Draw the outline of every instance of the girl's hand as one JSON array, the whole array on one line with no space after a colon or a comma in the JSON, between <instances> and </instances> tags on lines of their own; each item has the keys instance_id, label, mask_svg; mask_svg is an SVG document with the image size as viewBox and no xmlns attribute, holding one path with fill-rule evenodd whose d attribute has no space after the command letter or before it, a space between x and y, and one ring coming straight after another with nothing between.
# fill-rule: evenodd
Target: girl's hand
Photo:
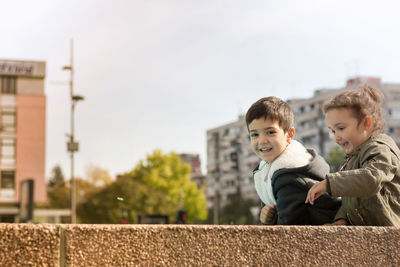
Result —
<instances>
[{"instance_id":1,"label":"girl's hand","mask_svg":"<svg viewBox=\"0 0 400 267\"><path fill-rule=\"evenodd\" d=\"M336 221L331 224L325 224L323 225L329 226L333 226L344 225L348 225L348 224L347 220L344 219L340 219Z\"/></svg>"},{"instance_id":2,"label":"girl's hand","mask_svg":"<svg viewBox=\"0 0 400 267\"><path fill-rule=\"evenodd\" d=\"M305 201L305 203L309 203L313 205L315 200L319 198L319 197L327 192L327 189L326 180L324 180L322 181L317 183L312 186L308 192L307 197Z\"/></svg>"},{"instance_id":3,"label":"girl's hand","mask_svg":"<svg viewBox=\"0 0 400 267\"><path fill-rule=\"evenodd\" d=\"M275 220L277 211L276 210L276 205L267 205L263 207L260 214L260 220L263 224L272 225L276 223Z\"/></svg>"}]
</instances>

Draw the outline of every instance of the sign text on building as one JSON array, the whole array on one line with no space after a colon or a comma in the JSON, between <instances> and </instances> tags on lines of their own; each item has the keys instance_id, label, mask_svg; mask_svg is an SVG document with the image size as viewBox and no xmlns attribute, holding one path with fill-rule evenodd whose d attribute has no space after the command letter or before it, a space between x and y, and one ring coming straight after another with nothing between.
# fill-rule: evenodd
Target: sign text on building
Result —
<instances>
[{"instance_id":1,"label":"sign text on building","mask_svg":"<svg viewBox=\"0 0 400 267\"><path fill-rule=\"evenodd\" d=\"M0 74L17 75L33 75L34 73L34 65L33 63L29 63L21 62L22 63L16 62L1 62L0 60Z\"/></svg>"}]
</instances>

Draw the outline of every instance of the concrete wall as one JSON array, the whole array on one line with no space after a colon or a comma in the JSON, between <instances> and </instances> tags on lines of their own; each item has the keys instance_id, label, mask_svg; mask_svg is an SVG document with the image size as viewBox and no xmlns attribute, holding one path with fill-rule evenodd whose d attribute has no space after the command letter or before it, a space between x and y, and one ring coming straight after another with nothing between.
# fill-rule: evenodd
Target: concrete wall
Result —
<instances>
[{"instance_id":1,"label":"concrete wall","mask_svg":"<svg viewBox=\"0 0 400 267\"><path fill-rule=\"evenodd\" d=\"M400 266L400 228L390 227L357 227L261 226L158 225L64 225L0 224L0 266L9 266L31 265L50 266L148 266L153 265L176 266L294 266Z\"/></svg>"}]
</instances>

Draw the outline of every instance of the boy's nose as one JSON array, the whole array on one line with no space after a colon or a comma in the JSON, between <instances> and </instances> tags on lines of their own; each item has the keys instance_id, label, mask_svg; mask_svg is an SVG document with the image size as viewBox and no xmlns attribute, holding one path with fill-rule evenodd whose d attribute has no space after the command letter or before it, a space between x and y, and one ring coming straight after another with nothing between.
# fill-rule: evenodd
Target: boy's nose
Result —
<instances>
[{"instance_id":1,"label":"boy's nose","mask_svg":"<svg viewBox=\"0 0 400 267\"><path fill-rule=\"evenodd\" d=\"M261 135L260 142L262 143L266 143L268 140L267 136L265 135Z\"/></svg>"}]
</instances>

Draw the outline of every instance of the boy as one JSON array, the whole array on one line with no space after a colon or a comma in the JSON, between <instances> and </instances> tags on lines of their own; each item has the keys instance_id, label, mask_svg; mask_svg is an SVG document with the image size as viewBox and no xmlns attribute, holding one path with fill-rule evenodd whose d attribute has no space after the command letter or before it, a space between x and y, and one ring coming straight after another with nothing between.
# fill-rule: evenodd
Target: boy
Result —
<instances>
[{"instance_id":1,"label":"boy","mask_svg":"<svg viewBox=\"0 0 400 267\"><path fill-rule=\"evenodd\" d=\"M246 115L246 122L249 132L252 149L261 160L260 164L253 172L256 191L265 206L260 212L260 221L265 224L296 225L318 225L331 223L340 205L340 201L326 194L316 201L314 205L304 204L309 189L315 183L323 180L325 176L329 171L329 165L313 150L307 150L298 142L293 139L295 135L293 112L287 103L276 97L266 97L259 100L252 105Z\"/></svg>"}]
</instances>

